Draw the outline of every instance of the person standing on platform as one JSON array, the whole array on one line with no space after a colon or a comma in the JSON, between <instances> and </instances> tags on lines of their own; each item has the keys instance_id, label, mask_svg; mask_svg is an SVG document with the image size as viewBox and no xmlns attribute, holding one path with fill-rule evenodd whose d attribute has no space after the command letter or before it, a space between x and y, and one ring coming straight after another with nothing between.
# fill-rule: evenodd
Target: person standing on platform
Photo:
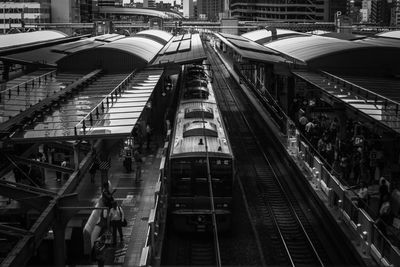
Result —
<instances>
[{"instance_id":1,"label":"person standing on platform","mask_svg":"<svg viewBox=\"0 0 400 267\"><path fill-rule=\"evenodd\" d=\"M93 162L90 167L89 170L90 175L91 183L94 183L95 181L95 177L97 170L97 165L96 161L93 161Z\"/></svg>"},{"instance_id":2,"label":"person standing on platform","mask_svg":"<svg viewBox=\"0 0 400 267\"><path fill-rule=\"evenodd\" d=\"M380 196L379 201L379 209L380 209L386 197L389 197L389 190L386 179L383 177L381 177L380 181L379 192Z\"/></svg>"},{"instance_id":3,"label":"person standing on platform","mask_svg":"<svg viewBox=\"0 0 400 267\"><path fill-rule=\"evenodd\" d=\"M141 178L142 164L143 161L140 154L139 154L138 150L135 150L134 155L134 156L136 167L135 181L136 183L140 181Z\"/></svg>"},{"instance_id":4,"label":"person standing on platform","mask_svg":"<svg viewBox=\"0 0 400 267\"><path fill-rule=\"evenodd\" d=\"M117 203L118 202L114 201L110 210L110 224L112 228L112 236L113 244L116 244L117 234L117 229L119 234L121 244L123 241L122 226L122 222L124 219L124 213L122 209Z\"/></svg>"},{"instance_id":5,"label":"person standing on platform","mask_svg":"<svg viewBox=\"0 0 400 267\"><path fill-rule=\"evenodd\" d=\"M61 164L61 167L67 168L69 164L68 164L66 160L63 160ZM69 174L67 173L63 173L63 176L64 180L68 180L69 176Z\"/></svg>"},{"instance_id":6,"label":"person standing on platform","mask_svg":"<svg viewBox=\"0 0 400 267\"><path fill-rule=\"evenodd\" d=\"M147 142L146 147L147 149L151 149L150 148L151 134L152 130L149 124L146 124L146 142Z\"/></svg>"},{"instance_id":7,"label":"person standing on platform","mask_svg":"<svg viewBox=\"0 0 400 267\"><path fill-rule=\"evenodd\" d=\"M368 187L365 182L361 182L361 184L360 189L359 189L357 194L359 198L358 201L358 207L364 209L365 209L366 206L369 205L368 196Z\"/></svg>"}]
</instances>

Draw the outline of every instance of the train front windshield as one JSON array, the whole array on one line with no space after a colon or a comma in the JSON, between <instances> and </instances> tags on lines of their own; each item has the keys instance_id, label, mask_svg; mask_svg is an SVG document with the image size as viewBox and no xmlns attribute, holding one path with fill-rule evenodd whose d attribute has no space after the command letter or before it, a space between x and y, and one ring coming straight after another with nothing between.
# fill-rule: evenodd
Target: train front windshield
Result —
<instances>
[{"instance_id":1,"label":"train front windshield","mask_svg":"<svg viewBox=\"0 0 400 267\"><path fill-rule=\"evenodd\" d=\"M171 163L172 194L176 196L210 196L209 191L206 158L185 158L181 159L173 159ZM225 196L231 196L232 192L232 184L233 174L232 159L210 158L210 171L212 180L214 196L224 197Z\"/></svg>"}]
</instances>

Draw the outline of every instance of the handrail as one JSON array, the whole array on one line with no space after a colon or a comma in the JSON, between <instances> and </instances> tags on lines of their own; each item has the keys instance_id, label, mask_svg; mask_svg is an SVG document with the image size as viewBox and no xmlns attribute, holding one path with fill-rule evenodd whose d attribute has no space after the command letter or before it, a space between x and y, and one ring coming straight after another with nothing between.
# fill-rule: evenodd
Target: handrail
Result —
<instances>
[{"instance_id":1,"label":"handrail","mask_svg":"<svg viewBox=\"0 0 400 267\"><path fill-rule=\"evenodd\" d=\"M19 88L21 85L26 84L37 79L41 79L39 78L44 77L50 75L51 75L58 70L53 70L51 71L50 71L41 75L30 79L26 81L24 81L18 84L6 89L2 91L0 91L1 94L6 93L4 92L10 91L15 88Z\"/></svg>"},{"instance_id":2,"label":"handrail","mask_svg":"<svg viewBox=\"0 0 400 267\"><path fill-rule=\"evenodd\" d=\"M90 125L91 126L93 126L93 114L95 113L96 117L100 116L99 109L100 109L104 112L105 108L104 104L106 104L108 109L110 102L110 98L111 100L111 105L114 104L114 100L116 101L118 95L122 90L122 86L134 76L135 70L134 70L123 80L105 97L86 115L76 124L74 128L75 136L78 135L78 128L81 123L82 125L83 132L84 136L86 133L86 129L87 127L85 122L89 117ZM115 93L115 99L113 96Z\"/></svg>"},{"instance_id":3,"label":"handrail","mask_svg":"<svg viewBox=\"0 0 400 267\"><path fill-rule=\"evenodd\" d=\"M369 90L361 86L355 84L351 82L345 80L337 76L332 74L325 71L321 71L321 73L327 76L329 77L327 78L332 78L341 82L344 84L346 84L361 90L376 97L378 97L386 101L386 102L390 102L397 106L400 106L400 103L398 102L381 95L375 92ZM377 102L377 98L373 101Z\"/></svg>"}]
</instances>

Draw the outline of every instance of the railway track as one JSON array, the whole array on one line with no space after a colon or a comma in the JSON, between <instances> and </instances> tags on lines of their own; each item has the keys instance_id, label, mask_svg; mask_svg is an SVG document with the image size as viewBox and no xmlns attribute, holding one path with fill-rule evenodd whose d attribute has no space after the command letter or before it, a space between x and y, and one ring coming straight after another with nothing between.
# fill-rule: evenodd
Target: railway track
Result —
<instances>
[{"instance_id":1,"label":"railway track","mask_svg":"<svg viewBox=\"0 0 400 267\"><path fill-rule=\"evenodd\" d=\"M247 198L249 209L250 219L253 223L254 234L258 239L259 249L265 265L316 266L323 266L333 264L330 258L313 229L315 223L309 215L304 213L303 209L297 201L292 193L287 191L288 187L275 171L270 162L271 153L268 148L270 141L266 138L264 129L260 125L257 117L252 111L251 105L245 101L246 97L238 90L234 90L237 86L232 80L226 68L208 45L207 50L208 58L214 71L214 86L219 105L225 120L236 159L236 163L239 173L242 192Z\"/></svg>"}]
</instances>

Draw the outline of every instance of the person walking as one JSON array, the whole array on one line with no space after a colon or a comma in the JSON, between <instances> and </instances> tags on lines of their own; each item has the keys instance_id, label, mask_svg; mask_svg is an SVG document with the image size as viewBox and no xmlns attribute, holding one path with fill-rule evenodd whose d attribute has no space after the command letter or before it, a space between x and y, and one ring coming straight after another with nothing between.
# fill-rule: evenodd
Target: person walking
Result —
<instances>
[{"instance_id":1,"label":"person walking","mask_svg":"<svg viewBox=\"0 0 400 267\"><path fill-rule=\"evenodd\" d=\"M146 124L146 148L149 149L150 149L151 135L152 130L149 124Z\"/></svg>"},{"instance_id":2,"label":"person walking","mask_svg":"<svg viewBox=\"0 0 400 267\"><path fill-rule=\"evenodd\" d=\"M140 154L139 154L138 150L135 150L134 155L134 156L136 167L135 181L136 183L140 181L141 178L142 164L143 161Z\"/></svg>"},{"instance_id":3,"label":"person walking","mask_svg":"<svg viewBox=\"0 0 400 267\"><path fill-rule=\"evenodd\" d=\"M95 177L97 170L97 163L94 161L90 167L89 170L91 181L91 183L94 183L95 181Z\"/></svg>"},{"instance_id":4,"label":"person walking","mask_svg":"<svg viewBox=\"0 0 400 267\"><path fill-rule=\"evenodd\" d=\"M117 234L117 229L119 234L121 243L123 242L122 225L122 221L124 221L124 213L122 209L118 204L116 201L114 201L110 210L110 223L112 230L112 236L113 244L116 244Z\"/></svg>"},{"instance_id":5,"label":"person walking","mask_svg":"<svg viewBox=\"0 0 400 267\"><path fill-rule=\"evenodd\" d=\"M379 201L379 209L380 209L385 200L386 196L389 197L389 190L386 179L383 177L381 177L380 181L379 192L380 196Z\"/></svg>"}]
</instances>

